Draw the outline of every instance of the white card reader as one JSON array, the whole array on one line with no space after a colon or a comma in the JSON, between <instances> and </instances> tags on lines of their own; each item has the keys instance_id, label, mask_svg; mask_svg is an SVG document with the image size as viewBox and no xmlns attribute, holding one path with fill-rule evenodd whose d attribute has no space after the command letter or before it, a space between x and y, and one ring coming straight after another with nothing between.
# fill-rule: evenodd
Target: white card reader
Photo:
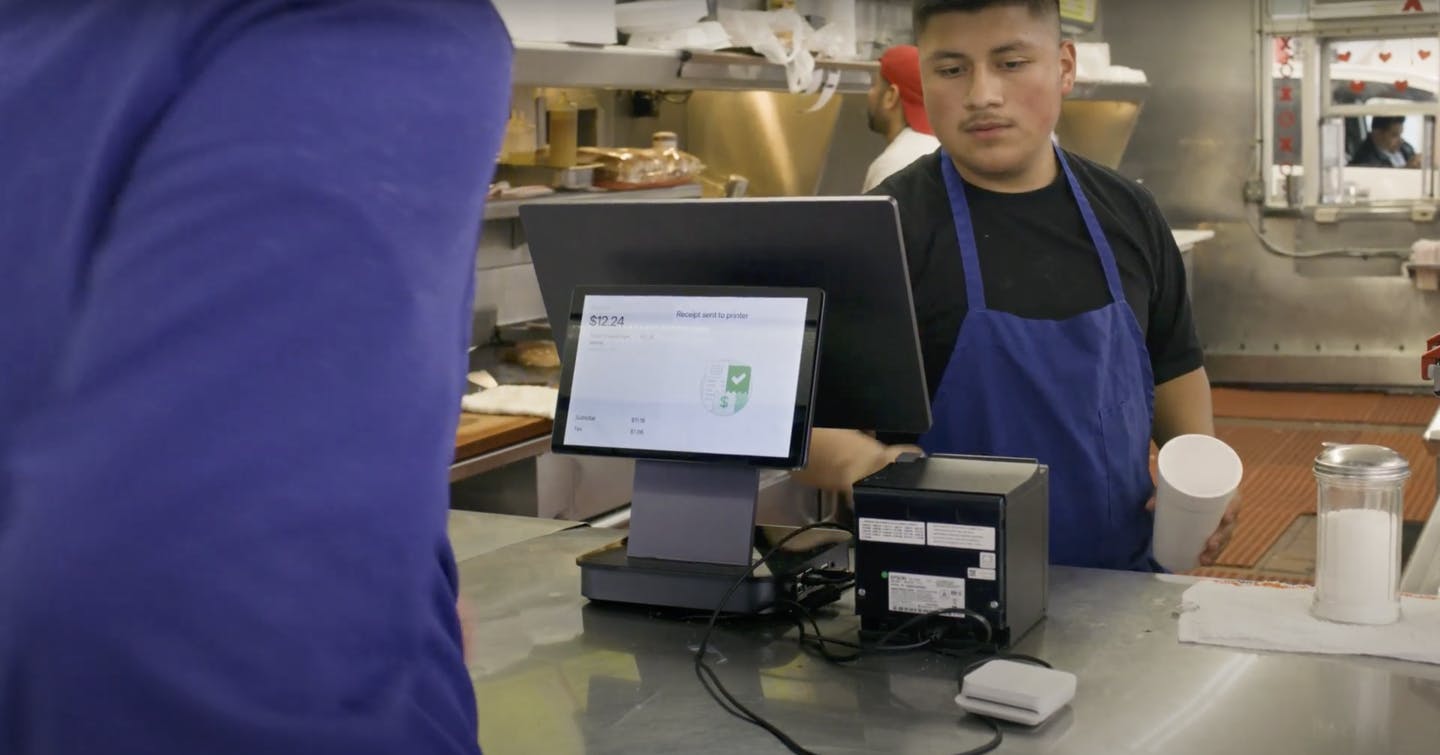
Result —
<instances>
[{"instance_id":1,"label":"white card reader","mask_svg":"<svg viewBox=\"0 0 1440 755\"><path fill-rule=\"evenodd\" d=\"M957 705L964 710L974 714L1018 723L1029 726L1036 726L1044 722L1073 699L1076 691L1077 679L1074 674L1031 664L1006 660L993 660L965 676L962 691L956 698Z\"/></svg>"}]
</instances>

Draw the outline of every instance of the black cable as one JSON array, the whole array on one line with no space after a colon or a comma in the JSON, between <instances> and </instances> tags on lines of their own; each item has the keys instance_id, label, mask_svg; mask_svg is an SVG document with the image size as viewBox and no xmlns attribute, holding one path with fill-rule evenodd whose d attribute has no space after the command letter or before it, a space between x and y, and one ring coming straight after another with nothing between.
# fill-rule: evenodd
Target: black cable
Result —
<instances>
[{"instance_id":1,"label":"black cable","mask_svg":"<svg viewBox=\"0 0 1440 755\"><path fill-rule=\"evenodd\" d=\"M989 726L993 733L992 739L984 745L959 753L959 755L983 755L997 749L1003 742L1003 731L997 721L988 717L975 715L973 716Z\"/></svg>"},{"instance_id":2,"label":"black cable","mask_svg":"<svg viewBox=\"0 0 1440 755\"><path fill-rule=\"evenodd\" d=\"M826 637L822 634L814 617L803 605L790 601L781 601L782 604L793 606L799 612L788 614L799 631L798 643L802 650L812 650L828 662L837 665L844 665L858 660L862 657L861 648L858 644ZM846 655L838 655L829 650L828 645L833 645L857 651ZM806 619L814 630L814 637L807 636Z\"/></svg>"},{"instance_id":3,"label":"black cable","mask_svg":"<svg viewBox=\"0 0 1440 755\"><path fill-rule=\"evenodd\" d=\"M695 654L695 668L697 677L708 694L729 714L765 730L796 755L815 755L767 720L747 708L726 689L716 673L704 660L712 635L726 604L760 566L766 564L787 543L804 532L816 529L832 529L850 532L848 528L828 522L816 522L794 530L779 541L761 558L750 565L730 587L718 603L711 616ZM811 616L817 636L817 640L822 648L827 639L820 634L818 625ZM848 662L853 659L847 656L836 656L838 662ZM828 650L822 650L823 654L830 655ZM861 657L857 651L855 658ZM876 645L883 647L883 642Z\"/></svg>"},{"instance_id":4,"label":"black cable","mask_svg":"<svg viewBox=\"0 0 1440 755\"><path fill-rule=\"evenodd\" d=\"M858 643L827 637L823 635L812 612L802 604L787 600L780 600L777 604L790 606L799 611L805 620L809 621L814 631L815 639L811 641L813 646L818 646L826 660L837 663L849 663L868 654L879 653L901 653L930 648L933 643L931 639L904 645L886 645L878 643L870 644ZM823 649L823 645L833 645L859 651L851 656L832 658ZM802 622L797 622L800 626L801 635L800 640L803 646L807 639Z\"/></svg>"},{"instance_id":5,"label":"black cable","mask_svg":"<svg viewBox=\"0 0 1440 755\"><path fill-rule=\"evenodd\" d=\"M985 633L981 644L989 644L993 638L993 628L987 618L981 614L962 607L954 607L937 610L918 615L904 622L887 633L876 644L881 646L886 645L888 641L910 629L934 618L951 615L957 615L974 620L982 626Z\"/></svg>"},{"instance_id":6,"label":"black cable","mask_svg":"<svg viewBox=\"0 0 1440 755\"><path fill-rule=\"evenodd\" d=\"M704 674L700 676L702 685L706 690L725 712L741 720L756 726L762 726L755 716L742 706L738 708L732 706L731 699L713 670L707 665L697 665L697 675ZM717 697L715 692L711 688L711 684L717 685L725 695L724 699Z\"/></svg>"},{"instance_id":7,"label":"black cable","mask_svg":"<svg viewBox=\"0 0 1440 755\"><path fill-rule=\"evenodd\" d=\"M711 637L725 607L733 596L759 567L767 563L786 543L805 532L817 529L835 529L850 532L845 527L825 522L819 522L806 525L791 532L779 541L761 558L751 564L730 587L717 604L695 653L695 669L697 677L708 694L728 713L765 730L796 755L817 755L805 748L767 720L747 708L730 693L705 661Z\"/></svg>"},{"instance_id":8,"label":"black cable","mask_svg":"<svg viewBox=\"0 0 1440 755\"><path fill-rule=\"evenodd\" d=\"M862 656L860 645L845 641L829 639L823 635L813 614L803 605L794 601L782 600L777 604L790 606L798 610L798 615L792 617L799 631L798 642L802 649L807 648L807 640L805 623L807 619L814 631L814 637L810 646L820 654L825 660L838 665L850 663L859 660ZM831 644L850 648L856 651L848 655L834 655L826 646Z\"/></svg>"},{"instance_id":9,"label":"black cable","mask_svg":"<svg viewBox=\"0 0 1440 755\"><path fill-rule=\"evenodd\" d=\"M726 713L766 731L795 755L819 755L804 747L773 724L746 707L726 689L715 671L705 661L711 638L729 600L758 569L780 551L781 547L804 532L816 529L834 529L850 532L847 528L829 522L816 522L792 531L774 545L765 555L751 564L728 589L710 616L694 657L694 668L703 688ZM932 645L932 639L910 645L891 646L888 641L911 627L940 616L957 615L975 620L984 630L983 645L989 645L993 638L993 627L983 615L963 608L948 608L915 616L893 629L872 645L837 640L823 636L812 612L801 603L781 599L776 605L788 604L800 609L800 614L792 617L799 629L801 647L806 644L805 621L809 620L815 635L812 643L828 661L833 654L824 646L828 644L857 650L852 656L834 656L836 663L847 663L858 659L868 652L900 652L923 649ZM1002 654L992 646L991 654L966 666L959 676L962 689L964 676L992 660L1007 659L1033 663L1049 668L1049 664L1040 659L1019 654ZM996 749L1003 743L1003 731L997 721L992 718L971 714L992 729L993 738L983 746L962 752L958 755L983 755ZM941 653L951 657L961 657L952 653Z\"/></svg>"},{"instance_id":10,"label":"black cable","mask_svg":"<svg viewBox=\"0 0 1440 755\"><path fill-rule=\"evenodd\" d=\"M842 570L814 570L801 575L799 579L801 584L810 585L842 585L853 584L855 576L853 572Z\"/></svg>"}]
</instances>

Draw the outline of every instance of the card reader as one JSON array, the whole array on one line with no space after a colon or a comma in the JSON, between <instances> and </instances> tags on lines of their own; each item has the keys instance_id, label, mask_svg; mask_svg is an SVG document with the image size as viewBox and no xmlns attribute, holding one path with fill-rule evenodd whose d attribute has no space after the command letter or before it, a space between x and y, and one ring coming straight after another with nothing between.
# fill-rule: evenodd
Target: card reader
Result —
<instances>
[{"instance_id":1,"label":"card reader","mask_svg":"<svg viewBox=\"0 0 1440 755\"><path fill-rule=\"evenodd\" d=\"M1036 726L1046 721L1057 711L1072 700L1076 692L1077 680L1074 674L1031 664L1007 660L993 660L965 676L961 693L955 698L958 706L970 713L1019 723L1029 726Z\"/></svg>"}]
</instances>

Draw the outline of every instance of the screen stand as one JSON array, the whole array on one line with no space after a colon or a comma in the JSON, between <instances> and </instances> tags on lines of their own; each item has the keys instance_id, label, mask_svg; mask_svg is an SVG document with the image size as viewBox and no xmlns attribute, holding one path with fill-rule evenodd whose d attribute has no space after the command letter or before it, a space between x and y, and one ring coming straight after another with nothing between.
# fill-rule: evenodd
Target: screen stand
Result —
<instances>
[{"instance_id":1,"label":"screen stand","mask_svg":"<svg viewBox=\"0 0 1440 755\"><path fill-rule=\"evenodd\" d=\"M577 561L582 570L582 594L591 600L712 611L758 555L755 551L755 524L760 472L754 467L717 464L637 461L629 536L625 542L582 555ZM737 613L756 613L770 607L779 596L794 600L793 576L810 569L843 566L849 562L845 543L821 537L806 547L789 551L761 567L726 601L725 610Z\"/></svg>"}]
</instances>

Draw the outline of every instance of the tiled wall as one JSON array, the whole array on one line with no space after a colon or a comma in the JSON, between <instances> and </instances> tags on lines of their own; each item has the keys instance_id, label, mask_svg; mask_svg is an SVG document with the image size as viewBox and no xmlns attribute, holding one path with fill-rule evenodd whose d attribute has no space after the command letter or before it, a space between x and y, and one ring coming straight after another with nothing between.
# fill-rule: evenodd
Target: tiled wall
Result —
<instances>
[{"instance_id":1,"label":"tiled wall","mask_svg":"<svg viewBox=\"0 0 1440 755\"><path fill-rule=\"evenodd\" d=\"M476 260L476 308L496 308L498 323L502 325L545 317L545 311L528 248L523 242L523 232L520 228L518 219L489 221L484 224L483 233ZM483 334L477 334L477 338L484 340Z\"/></svg>"}]
</instances>

